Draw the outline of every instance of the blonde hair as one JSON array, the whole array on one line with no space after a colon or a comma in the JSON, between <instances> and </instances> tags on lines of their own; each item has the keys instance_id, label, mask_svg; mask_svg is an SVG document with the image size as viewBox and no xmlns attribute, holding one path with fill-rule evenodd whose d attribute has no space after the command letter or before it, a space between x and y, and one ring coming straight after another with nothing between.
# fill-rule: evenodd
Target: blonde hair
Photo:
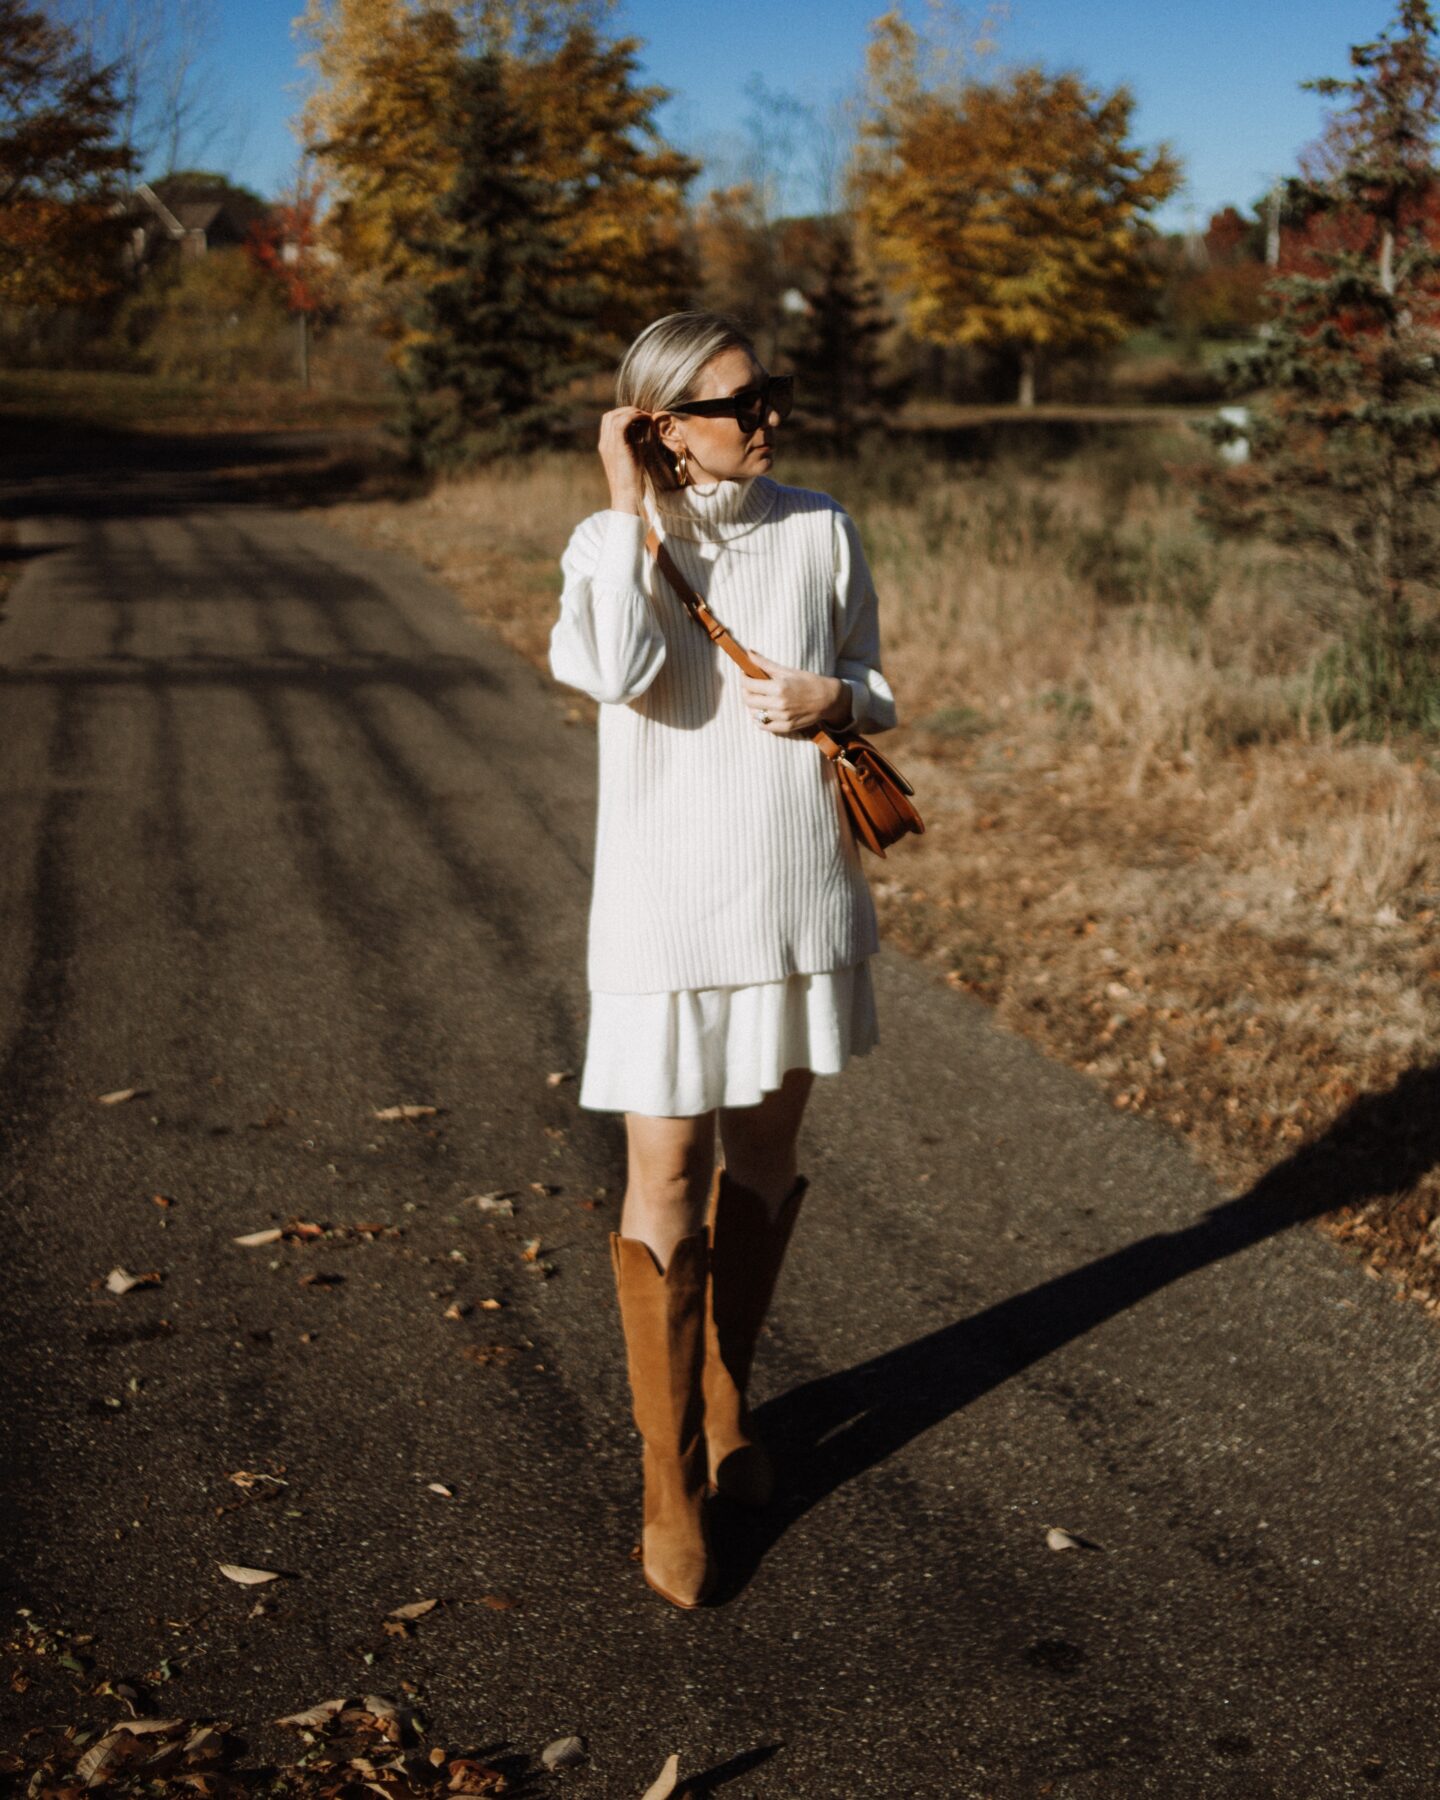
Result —
<instances>
[{"instance_id":1,"label":"blonde hair","mask_svg":"<svg viewBox=\"0 0 1440 1800\"><path fill-rule=\"evenodd\" d=\"M642 331L625 354L616 376L616 403L654 414L690 398L702 371L714 357L734 347L754 353L753 341L740 323L729 315L707 311L684 311L661 317ZM675 457L653 431L642 440L641 453L647 477L661 490L677 488Z\"/></svg>"}]
</instances>

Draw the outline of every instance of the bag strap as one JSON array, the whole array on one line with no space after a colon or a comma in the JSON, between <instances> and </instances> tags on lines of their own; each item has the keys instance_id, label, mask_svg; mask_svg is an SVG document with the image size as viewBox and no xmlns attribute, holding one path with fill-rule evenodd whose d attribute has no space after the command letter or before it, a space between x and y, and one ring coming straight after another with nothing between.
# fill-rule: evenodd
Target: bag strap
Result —
<instances>
[{"instance_id":1,"label":"bag strap","mask_svg":"<svg viewBox=\"0 0 1440 1800\"><path fill-rule=\"evenodd\" d=\"M653 527L647 531L646 547L691 618L706 632L707 636L747 674L755 678L766 679L767 675L710 610L704 600L685 579L664 542ZM843 759L847 746L824 727L816 725L802 734L811 738L831 761Z\"/></svg>"}]
</instances>

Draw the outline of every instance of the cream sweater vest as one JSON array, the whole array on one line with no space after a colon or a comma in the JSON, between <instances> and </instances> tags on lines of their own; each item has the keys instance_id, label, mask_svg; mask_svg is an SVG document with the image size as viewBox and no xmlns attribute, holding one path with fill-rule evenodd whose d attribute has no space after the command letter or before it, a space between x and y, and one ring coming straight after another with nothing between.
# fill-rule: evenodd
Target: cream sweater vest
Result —
<instances>
[{"instance_id":1,"label":"cream sweater vest","mask_svg":"<svg viewBox=\"0 0 1440 1800\"><path fill-rule=\"evenodd\" d=\"M600 701L598 831L589 930L588 980L593 992L638 993L746 985L848 966L874 953L878 944L873 905L828 759L807 739L779 737L758 727L743 702L740 671L692 621L644 551L645 520L607 510L581 522L564 553L561 610L549 642L554 676ZM896 724L894 697L881 671L876 598L855 525L835 500L761 478L662 495L657 522L681 571L741 643L787 666L840 676L851 690L854 720L869 733Z\"/></svg>"}]
</instances>

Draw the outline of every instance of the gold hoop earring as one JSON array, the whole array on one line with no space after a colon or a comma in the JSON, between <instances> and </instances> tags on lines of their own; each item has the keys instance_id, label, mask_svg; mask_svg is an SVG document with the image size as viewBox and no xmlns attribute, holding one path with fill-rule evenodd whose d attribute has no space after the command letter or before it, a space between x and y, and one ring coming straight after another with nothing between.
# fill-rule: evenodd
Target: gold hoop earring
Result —
<instances>
[{"instance_id":1,"label":"gold hoop earring","mask_svg":"<svg viewBox=\"0 0 1440 1800\"><path fill-rule=\"evenodd\" d=\"M675 474L678 486L683 488L689 483L688 450L683 444L676 460Z\"/></svg>"}]
</instances>

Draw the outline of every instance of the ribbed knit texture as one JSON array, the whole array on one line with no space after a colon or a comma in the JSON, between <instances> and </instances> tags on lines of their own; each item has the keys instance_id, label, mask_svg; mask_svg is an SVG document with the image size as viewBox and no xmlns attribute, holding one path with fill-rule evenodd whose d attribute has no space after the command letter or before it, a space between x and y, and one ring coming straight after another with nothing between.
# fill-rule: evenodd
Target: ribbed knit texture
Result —
<instances>
[{"instance_id":1,"label":"ribbed knit texture","mask_svg":"<svg viewBox=\"0 0 1440 1800\"><path fill-rule=\"evenodd\" d=\"M601 701L599 798L588 960L589 987L603 993L642 993L751 984L846 967L878 949L874 908L829 762L812 742L762 730L743 702L740 671L692 621L644 551L645 520L602 511L577 526L562 560L564 591L549 649L554 676ZM876 595L853 522L831 498L760 478L662 496L659 525L679 568L741 644L785 666L840 676L850 687L856 722L870 734L895 725L895 702L880 667Z\"/></svg>"}]
</instances>

